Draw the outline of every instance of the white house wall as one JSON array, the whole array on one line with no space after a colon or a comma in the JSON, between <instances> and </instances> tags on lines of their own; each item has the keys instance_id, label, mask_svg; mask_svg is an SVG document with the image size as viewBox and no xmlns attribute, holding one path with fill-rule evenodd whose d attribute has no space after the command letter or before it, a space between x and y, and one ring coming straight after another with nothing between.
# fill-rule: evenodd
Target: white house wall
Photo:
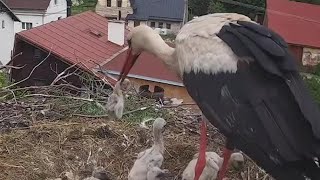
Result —
<instances>
[{"instance_id":1,"label":"white house wall","mask_svg":"<svg viewBox=\"0 0 320 180\"><path fill-rule=\"evenodd\" d=\"M10 61L11 57L11 52L13 48L14 40L14 22L10 16L6 13L0 13L0 60L2 64L6 64ZM4 21L4 28L2 28L2 21Z\"/></svg>"},{"instance_id":2,"label":"white house wall","mask_svg":"<svg viewBox=\"0 0 320 180\"><path fill-rule=\"evenodd\" d=\"M48 8L44 18L44 22L45 24L51 22L51 21L55 21L59 19L59 16L62 19L67 17L67 5L66 0L56 0L57 2L57 4L55 4L55 0L51 0L50 4Z\"/></svg>"},{"instance_id":3,"label":"white house wall","mask_svg":"<svg viewBox=\"0 0 320 180\"><path fill-rule=\"evenodd\" d=\"M161 22L163 23L163 28L166 28L166 24L168 23L171 24L171 29L167 29L168 34L177 34L181 28L182 27L182 23L180 22L172 22L161 21ZM160 21L144 21L140 21L140 24L142 24L146 25L151 26L151 22L155 22L155 27L156 29L159 25L159 23ZM128 26L130 27L134 27L134 20L128 20Z\"/></svg>"},{"instance_id":4,"label":"white house wall","mask_svg":"<svg viewBox=\"0 0 320 180\"><path fill-rule=\"evenodd\" d=\"M14 25L14 32L17 33L23 30L22 27L22 22L31 23L32 23L32 27L36 27L42 25L44 21L43 15L41 13L37 13L21 12L15 12L16 16L22 21L20 22L15 22Z\"/></svg>"},{"instance_id":5,"label":"white house wall","mask_svg":"<svg viewBox=\"0 0 320 180\"><path fill-rule=\"evenodd\" d=\"M47 10L45 11L47 12L40 12L28 10L22 11L13 10L13 11L21 21L22 22L15 22L14 28L15 30L15 34L26 29L22 29L22 24L23 22L28 23L32 23L32 27L36 27L50 22L55 21L59 19L59 17L64 18L67 16L67 5L66 0L57 0L57 4L55 4L55 0L51 0Z\"/></svg>"}]
</instances>

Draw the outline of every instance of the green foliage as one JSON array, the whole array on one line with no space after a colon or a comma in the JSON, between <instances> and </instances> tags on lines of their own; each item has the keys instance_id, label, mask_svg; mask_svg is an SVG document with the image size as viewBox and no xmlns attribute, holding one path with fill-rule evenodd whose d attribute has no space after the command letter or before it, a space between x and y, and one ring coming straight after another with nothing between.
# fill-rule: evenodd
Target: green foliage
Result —
<instances>
[{"instance_id":1,"label":"green foliage","mask_svg":"<svg viewBox=\"0 0 320 180\"><path fill-rule=\"evenodd\" d=\"M319 76L320 76L320 64L316 65L316 66L313 71L313 74Z\"/></svg>"},{"instance_id":2,"label":"green foliage","mask_svg":"<svg viewBox=\"0 0 320 180\"><path fill-rule=\"evenodd\" d=\"M257 12L261 12L261 10L257 9L260 8L265 8L265 0L237 0L236 2L242 3L248 5L250 5L258 7L256 10L255 8L251 9L253 8L244 7L246 6L232 4L232 1L230 1L231 3L222 2L218 0L209 0L209 4L208 13L217 13L224 12L231 13L231 12L243 14L248 16L252 18L256 15Z\"/></svg>"},{"instance_id":3,"label":"green foliage","mask_svg":"<svg viewBox=\"0 0 320 180\"><path fill-rule=\"evenodd\" d=\"M128 112L136 110L137 108L148 107L148 109L127 114L123 118L125 121L135 123L139 123L146 119L161 117L165 119L169 119L172 118L169 114L167 110L162 108L157 108L155 104L156 104L155 100L137 96L129 96L125 101L125 108L124 112Z\"/></svg>"},{"instance_id":4,"label":"green foliage","mask_svg":"<svg viewBox=\"0 0 320 180\"><path fill-rule=\"evenodd\" d=\"M163 38L161 39L168 40L166 39L173 41L176 39L176 35L174 34L169 34L165 35L159 35Z\"/></svg>"},{"instance_id":5,"label":"green foliage","mask_svg":"<svg viewBox=\"0 0 320 180\"><path fill-rule=\"evenodd\" d=\"M316 102L320 105L320 76L311 76L313 77L305 78L305 81L311 93L311 94L314 98Z\"/></svg>"},{"instance_id":6,"label":"green foliage","mask_svg":"<svg viewBox=\"0 0 320 180\"><path fill-rule=\"evenodd\" d=\"M226 8L224 6L221 2L217 2L212 0L209 5L208 10L209 13L220 13L227 12Z\"/></svg>"},{"instance_id":7,"label":"green foliage","mask_svg":"<svg viewBox=\"0 0 320 180\"><path fill-rule=\"evenodd\" d=\"M190 13L189 17L205 15L206 13L207 15L209 3L211 1L207 0L189 0L188 4L189 6L189 15Z\"/></svg>"},{"instance_id":8,"label":"green foliage","mask_svg":"<svg viewBox=\"0 0 320 180\"><path fill-rule=\"evenodd\" d=\"M236 5L231 3L238 2L247 5L252 5L261 8L265 8L266 6L266 0L228 0L231 2L230 3L222 2L218 0L189 0L189 16L191 20L194 16L199 16L204 15L208 13L217 13L224 12L231 13L231 12L243 14L249 16L250 18L254 18L254 17L257 12L264 13L264 12L258 9L250 8L246 7L242 5ZM293 0L295 1L320 5L320 0Z\"/></svg>"},{"instance_id":9,"label":"green foliage","mask_svg":"<svg viewBox=\"0 0 320 180\"><path fill-rule=\"evenodd\" d=\"M105 112L97 103L93 102L88 102L84 103L82 106L81 105L79 109L81 113L88 115L101 115L105 114Z\"/></svg>"},{"instance_id":10,"label":"green foliage","mask_svg":"<svg viewBox=\"0 0 320 180\"><path fill-rule=\"evenodd\" d=\"M9 85L9 79L8 74L4 72L0 72L0 88L1 88L5 87Z\"/></svg>"},{"instance_id":11,"label":"green foliage","mask_svg":"<svg viewBox=\"0 0 320 180\"><path fill-rule=\"evenodd\" d=\"M83 0L84 3L78 6L72 6L72 11L71 9L72 15L74 15L87 11L91 11L89 10L94 11L95 9L95 7L97 3L97 0Z\"/></svg>"}]
</instances>

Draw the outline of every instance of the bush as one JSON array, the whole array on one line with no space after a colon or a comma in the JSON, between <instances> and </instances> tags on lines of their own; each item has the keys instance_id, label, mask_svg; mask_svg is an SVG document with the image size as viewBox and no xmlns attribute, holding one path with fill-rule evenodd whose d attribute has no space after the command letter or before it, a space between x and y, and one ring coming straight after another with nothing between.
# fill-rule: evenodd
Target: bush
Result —
<instances>
[{"instance_id":1,"label":"bush","mask_svg":"<svg viewBox=\"0 0 320 180\"><path fill-rule=\"evenodd\" d=\"M0 71L0 88L1 88L5 87L9 85L9 77L7 73L3 72Z\"/></svg>"},{"instance_id":2,"label":"bush","mask_svg":"<svg viewBox=\"0 0 320 180\"><path fill-rule=\"evenodd\" d=\"M319 76L320 76L320 64L316 65L316 67L314 69L313 74Z\"/></svg>"},{"instance_id":3,"label":"bush","mask_svg":"<svg viewBox=\"0 0 320 180\"><path fill-rule=\"evenodd\" d=\"M310 91L316 102L320 105L320 76L317 76L315 75L309 78L304 78L307 85Z\"/></svg>"}]
</instances>

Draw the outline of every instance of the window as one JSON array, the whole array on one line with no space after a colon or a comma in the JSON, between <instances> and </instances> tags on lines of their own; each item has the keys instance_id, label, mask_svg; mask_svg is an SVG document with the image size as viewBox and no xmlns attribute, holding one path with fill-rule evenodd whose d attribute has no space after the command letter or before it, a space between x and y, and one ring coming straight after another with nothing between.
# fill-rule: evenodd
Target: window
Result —
<instances>
[{"instance_id":1,"label":"window","mask_svg":"<svg viewBox=\"0 0 320 180\"><path fill-rule=\"evenodd\" d=\"M122 0L117 0L117 7L122 7Z\"/></svg>"},{"instance_id":2,"label":"window","mask_svg":"<svg viewBox=\"0 0 320 180\"><path fill-rule=\"evenodd\" d=\"M158 26L159 28L163 28L163 22L159 22Z\"/></svg>"},{"instance_id":3,"label":"window","mask_svg":"<svg viewBox=\"0 0 320 180\"><path fill-rule=\"evenodd\" d=\"M58 0L54 0L54 4L57 5L58 4Z\"/></svg>"},{"instance_id":4,"label":"window","mask_svg":"<svg viewBox=\"0 0 320 180\"><path fill-rule=\"evenodd\" d=\"M107 7L111 7L111 0L107 0Z\"/></svg>"},{"instance_id":5,"label":"window","mask_svg":"<svg viewBox=\"0 0 320 180\"><path fill-rule=\"evenodd\" d=\"M151 22L150 25L153 29L155 26L155 22Z\"/></svg>"},{"instance_id":6,"label":"window","mask_svg":"<svg viewBox=\"0 0 320 180\"><path fill-rule=\"evenodd\" d=\"M139 26L140 25L140 21L134 21L134 27Z\"/></svg>"},{"instance_id":7,"label":"window","mask_svg":"<svg viewBox=\"0 0 320 180\"><path fill-rule=\"evenodd\" d=\"M1 25L3 30L5 27L5 21L3 19L1 24L3 25Z\"/></svg>"},{"instance_id":8,"label":"window","mask_svg":"<svg viewBox=\"0 0 320 180\"><path fill-rule=\"evenodd\" d=\"M22 22L22 29L26 29L27 30L32 28L32 23L24 22Z\"/></svg>"},{"instance_id":9,"label":"window","mask_svg":"<svg viewBox=\"0 0 320 180\"><path fill-rule=\"evenodd\" d=\"M166 29L171 29L171 24L170 23L166 23Z\"/></svg>"}]
</instances>

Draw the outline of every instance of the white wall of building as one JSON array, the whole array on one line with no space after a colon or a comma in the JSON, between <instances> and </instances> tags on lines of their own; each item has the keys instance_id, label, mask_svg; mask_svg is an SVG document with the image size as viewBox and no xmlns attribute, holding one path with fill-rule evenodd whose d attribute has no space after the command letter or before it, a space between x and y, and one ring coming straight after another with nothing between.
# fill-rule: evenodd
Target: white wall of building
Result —
<instances>
[{"instance_id":1,"label":"white wall of building","mask_svg":"<svg viewBox=\"0 0 320 180\"><path fill-rule=\"evenodd\" d=\"M44 17L44 24L49 23L49 22L58 20L60 18L66 18L67 16L67 4L66 0L51 0L50 4Z\"/></svg>"},{"instance_id":2,"label":"white wall of building","mask_svg":"<svg viewBox=\"0 0 320 180\"><path fill-rule=\"evenodd\" d=\"M14 22L10 15L7 14L9 13L0 13L0 60L2 64L6 64L10 61L11 57L11 52L13 48L14 42ZM2 22L4 22L4 26L2 26Z\"/></svg>"},{"instance_id":3,"label":"white wall of building","mask_svg":"<svg viewBox=\"0 0 320 180\"><path fill-rule=\"evenodd\" d=\"M13 11L21 21L22 22L15 22L14 29L15 29L15 33L17 33L21 31L26 30L26 27L25 29L21 28L23 27L23 23L32 23L32 27L35 27L58 20L59 18L64 19L67 15L67 5L66 0L51 0L47 10L44 12L29 11L27 10L23 11L19 11L13 10Z\"/></svg>"},{"instance_id":4,"label":"white wall of building","mask_svg":"<svg viewBox=\"0 0 320 180\"><path fill-rule=\"evenodd\" d=\"M21 21L22 22L15 22L14 25L14 32L17 33L24 30L27 30L22 28L22 23L32 23L32 27L36 27L42 25L44 21L43 15L39 13L20 12L14 12L16 15Z\"/></svg>"}]
</instances>

